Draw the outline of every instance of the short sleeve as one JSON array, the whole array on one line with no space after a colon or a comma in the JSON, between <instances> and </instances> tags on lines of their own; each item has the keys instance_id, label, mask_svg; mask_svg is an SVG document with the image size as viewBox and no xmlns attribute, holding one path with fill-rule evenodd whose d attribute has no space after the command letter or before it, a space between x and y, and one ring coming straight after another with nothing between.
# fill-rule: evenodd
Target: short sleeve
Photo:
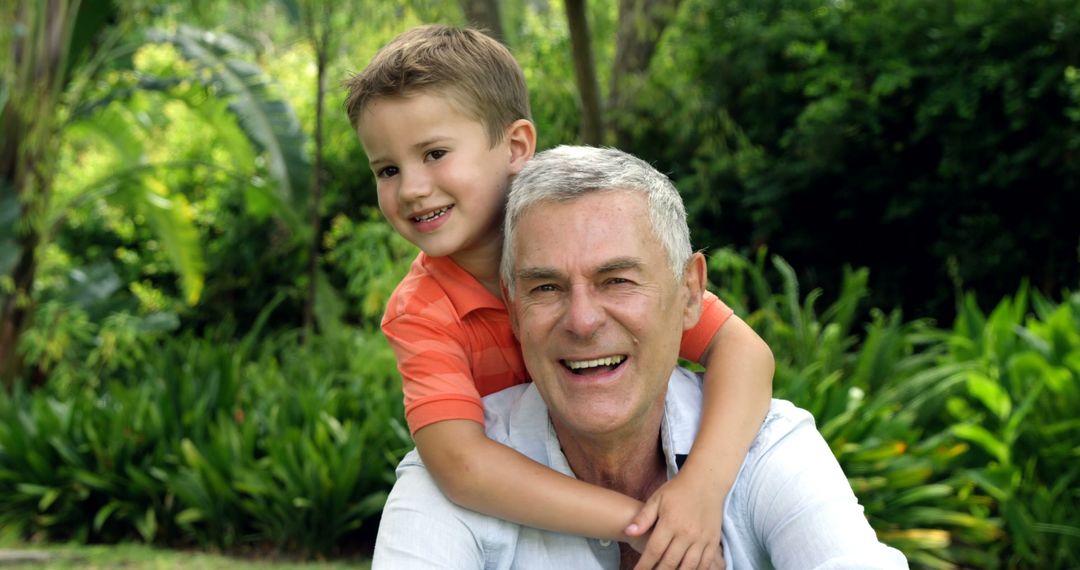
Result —
<instances>
[{"instance_id":1,"label":"short sleeve","mask_svg":"<svg viewBox=\"0 0 1080 570\"><path fill-rule=\"evenodd\" d=\"M397 358L405 402L405 415L411 434L435 422L456 419L467 419L483 424L483 406L473 379L467 351L464 343L465 333L458 324L436 322L410 314L404 314L383 322L382 329Z\"/></svg>"},{"instance_id":2,"label":"short sleeve","mask_svg":"<svg viewBox=\"0 0 1080 570\"><path fill-rule=\"evenodd\" d=\"M713 293L706 291L703 296L702 314L697 324L683 333L680 349L680 357L691 361L700 363L701 358L712 339L727 320L733 315L733 310L724 303Z\"/></svg>"}]
</instances>

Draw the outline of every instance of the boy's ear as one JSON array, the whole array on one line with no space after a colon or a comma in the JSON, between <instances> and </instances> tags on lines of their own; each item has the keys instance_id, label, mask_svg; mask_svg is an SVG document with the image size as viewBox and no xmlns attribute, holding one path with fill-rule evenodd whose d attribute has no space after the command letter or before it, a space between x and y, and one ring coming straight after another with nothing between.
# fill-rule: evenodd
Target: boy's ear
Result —
<instances>
[{"instance_id":1,"label":"boy's ear","mask_svg":"<svg viewBox=\"0 0 1080 570\"><path fill-rule=\"evenodd\" d=\"M683 276L683 285L686 289L688 297L684 314L684 330L688 330L697 324L700 318L703 306L703 295L706 290L707 276L707 265L704 255L699 252L695 252L688 261Z\"/></svg>"},{"instance_id":2,"label":"boy's ear","mask_svg":"<svg viewBox=\"0 0 1080 570\"><path fill-rule=\"evenodd\" d=\"M510 158L511 174L517 174L524 166L527 161L535 154L536 146L536 129L532 122L526 119L519 119L507 127L506 138L510 152Z\"/></svg>"}]
</instances>

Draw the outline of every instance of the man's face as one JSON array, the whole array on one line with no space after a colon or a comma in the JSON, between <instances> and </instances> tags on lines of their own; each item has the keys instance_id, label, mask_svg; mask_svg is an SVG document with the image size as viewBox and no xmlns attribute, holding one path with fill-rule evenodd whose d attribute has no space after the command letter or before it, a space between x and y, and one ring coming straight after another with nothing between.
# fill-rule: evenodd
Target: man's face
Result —
<instances>
[{"instance_id":1,"label":"man's face","mask_svg":"<svg viewBox=\"0 0 1080 570\"><path fill-rule=\"evenodd\" d=\"M680 285L671 273L664 249L654 235L648 216L646 198L638 192L615 190L589 194L567 202L544 202L531 207L520 219L515 238L514 288L508 301L528 371L549 408L554 424L587 436L619 435L650 414L661 415L668 377L676 363L682 331L697 321L701 290L697 289L698 300L691 299L698 278L695 274Z\"/></svg>"}]
</instances>

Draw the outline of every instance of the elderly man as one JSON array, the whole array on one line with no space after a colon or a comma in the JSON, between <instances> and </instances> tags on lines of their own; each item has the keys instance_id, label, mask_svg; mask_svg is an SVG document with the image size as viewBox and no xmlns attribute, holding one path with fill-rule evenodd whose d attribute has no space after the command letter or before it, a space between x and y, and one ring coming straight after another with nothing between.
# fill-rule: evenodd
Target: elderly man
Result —
<instances>
[{"instance_id":1,"label":"elderly man","mask_svg":"<svg viewBox=\"0 0 1080 570\"><path fill-rule=\"evenodd\" d=\"M582 147L560 147L537 155L515 179L507 207L502 275L509 309L533 384L517 386L484 398L487 435L560 472L643 500L676 473L691 448L699 421L702 397L699 377L676 366L681 331L697 322L706 278L705 258L691 250L683 203L670 181L646 163L617 150ZM907 568L901 553L878 542L839 466L807 412L776 399L748 455L727 500L723 516L723 552L727 568ZM441 494L414 451L402 461L380 525L374 560L375 568L630 568L637 554L626 545L533 529L472 512L452 504Z\"/></svg>"}]
</instances>

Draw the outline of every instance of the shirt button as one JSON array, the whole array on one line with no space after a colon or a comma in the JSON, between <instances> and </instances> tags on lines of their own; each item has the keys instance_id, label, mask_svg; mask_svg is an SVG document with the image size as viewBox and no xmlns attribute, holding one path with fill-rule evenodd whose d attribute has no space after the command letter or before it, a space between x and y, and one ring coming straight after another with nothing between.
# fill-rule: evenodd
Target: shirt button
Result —
<instances>
[{"instance_id":1,"label":"shirt button","mask_svg":"<svg viewBox=\"0 0 1080 570\"><path fill-rule=\"evenodd\" d=\"M606 548L610 546L611 546L612 542L611 540L601 539L599 542L600 546Z\"/></svg>"}]
</instances>

